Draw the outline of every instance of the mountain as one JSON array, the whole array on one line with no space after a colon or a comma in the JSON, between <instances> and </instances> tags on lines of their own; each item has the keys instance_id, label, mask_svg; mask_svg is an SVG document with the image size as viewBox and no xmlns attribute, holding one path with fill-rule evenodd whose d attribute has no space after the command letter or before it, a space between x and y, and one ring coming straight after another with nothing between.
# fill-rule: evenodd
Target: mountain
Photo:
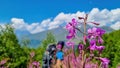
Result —
<instances>
[{"instance_id":1,"label":"mountain","mask_svg":"<svg viewBox=\"0 0 120 68\"><path fill-rule=\"evenodd\" d=\"M20 37L26 36L32 34L28 31L24 30L16 30L14 31L17 36L18 39L21 40L23 39Z\"/></svg>"},{"instance_id":2,"label":"mountain","mask_svg":"<svg viewBox=\"0 0 120 68\"><path fill-rule=\"evenodd\" d=\"M111 32L115 29L110 28L112 27L106 26L102 26L101 28L105 30L105 31L109 33L110 32Z\"/></svg>"},{"instance_id":3,"label":"mountain","mask_svg":"<svg viewBox=\"0 0 120 68\"><path fill-rule=\"evenodd\" d=\"M52 32L54 35L57 41L61 40L66 41L66 36L68 33L63 27L59 27L54 29L48 30L34 34L32 34L26 31L21 31L23 32L19 31L16 31L17 36L20 42L21 41L24 39L29 39L30 43L29 46L34 48L38 47L43 39L45 39L46 36L48 32ZM102 26L101 28L105 30L107 31L105 32L109 32L113 31L113 29L107 26ZM82 33L81 35L78 31L77 35L80 37L82 37ZM83 32L83 26L80 26L80 28ZM88 25L87 24L87 29L92 27Z\"/></svg>"},{"instance_id":4,"label":"mountain","mask_svg":"<svg viewBox=\"0 0 120 68\"><path fill-rule=\"evenodd\" d=\"M15 32L19 40L19 41L21 45L21 42L25 39L30 41L30 42L29 46L35 48L39 46L41 42L41 41L45 39L48 32L52 32L54 35L57 41L58 40L65 40L65 36L67 35L67 31L63 28L61 27L59 27L54 29L48 30L34 34L32 34L27 31L19 31L21 30L15 31Z\"/></svg>"}]
</instances>

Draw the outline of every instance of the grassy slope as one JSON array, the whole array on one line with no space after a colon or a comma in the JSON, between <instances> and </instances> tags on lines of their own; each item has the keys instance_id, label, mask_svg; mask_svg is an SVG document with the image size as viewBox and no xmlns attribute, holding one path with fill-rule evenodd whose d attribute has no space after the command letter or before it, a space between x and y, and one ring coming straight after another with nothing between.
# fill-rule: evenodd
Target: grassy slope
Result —
<instances>
[{"instance_id":1,"label":"grassy slope","mask_svg":"<svg viewBox=\"0 0 120 68\"><path fill-rule=\"evenodd\" d=\"M120 30L116 30L118 31L114 31L110 33L105 34L103 37L104 41L104 45L106 46L105 50L103 52L103 56L104 56L109 58L111 62L110 61L110 66L114 67L112 68L117 68L115 67L119 62L120 64Z\"/></svg>"}]
</instances>

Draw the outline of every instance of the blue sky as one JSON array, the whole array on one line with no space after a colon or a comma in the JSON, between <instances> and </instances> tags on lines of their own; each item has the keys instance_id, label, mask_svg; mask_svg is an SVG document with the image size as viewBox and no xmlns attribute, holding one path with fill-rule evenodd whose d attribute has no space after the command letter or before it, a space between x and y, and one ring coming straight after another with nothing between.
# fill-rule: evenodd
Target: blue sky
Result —
<instances>
[{"instance_id":1,"label":"blue sky","mask_svg":"<svg viewBox=\"0 0 120 68\"><path fill-rule=\"evenodd\" d=\"M80 14L82 12L86 13L91 12L92 15L93 13L93 16L97 16L98 15L95 15L100 13L105 15L105 14L109 12L108 17L109 19L109 14L116 15L118 15L116 19L112 19L115 21L110 21L111 22L110 25L111 26L116 23L117 24L120 24L120 20L118 20L118 17L120 17L120 12L119 14L120 8L120 0L0 0L0 24L3 24L9 22L15 22L15 25L13 26L18 27L16 26L21 24L22 24L20 28L16 28L19 29L21 29L23 26L27 28L25 29L29 31L33 30L38 30L38 28L42 30L45 30L41 24L39 24L45 21L45 22L47 21L47 25L49 23L57 24L56 23L56 18L60 19L59 22L57 21L58 23L62 22L60 20L61 20L60 16L64 17L63 18L68 16L70 13L73 17L75 16L71 14L77 14ZM93 19L96 20L103 22L104 17L100 17L97 19ZM40 25L40 26L35 28L36 25ZM18 24L16 25L16 23L20 23ZM36 31L38 32L40 32L41 31ZM111 11L114 10L113 12ZM95 12L97 11L98 13ZM46 23L42 23L45 24L46 24ZM33 32L34 33L35 31L33 31ZM55 22L54 20L55 18ZM91 20L93 20L92 18ZM64 22L66 22L65 20ZM112 22L116 22L114 23ZM34 28L33 26L34 24ZM56 26L55 24L54 26ZM46 26L45 28L47 28ZM116 13L118 14L115 14ZM32 29L29 29L30 28Z\"/></svg>"},{"instance_id":2,"label":"blue sky","mask_svg":"<svg viewBox=\"0 0 120 68\"><path fill-rule=\"evenodd\" d=\"M91 10L93 9L91 8L97 8L102 9L106 8L110 10L112 9L119 8L120 6L120 0L0 0L0 22L9 22L12 17L21 18L25 19L25 21L27 21L29 23L41 21L44 19L50 18L54 17L61 12L68 13L73 13L78 11L78 10L87 12Z\"/></svg>"}]
</instances>

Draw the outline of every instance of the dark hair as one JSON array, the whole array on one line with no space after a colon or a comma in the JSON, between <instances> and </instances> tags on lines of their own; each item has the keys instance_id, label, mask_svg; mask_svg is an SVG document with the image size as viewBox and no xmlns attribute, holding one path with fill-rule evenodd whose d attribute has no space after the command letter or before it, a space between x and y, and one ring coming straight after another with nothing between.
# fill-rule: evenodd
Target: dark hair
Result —
<instances>
[{"instance_id":1,"label":"dark hair","mask_svg":"<svg viewBox=\"0 0 120 68\"><path fill-rule=\"evenodd\" d=\"M63 49L64 45L64 41L60 41L56 44L59 45L59 43L62 47Z\"/></svg>"},{"instance_id":2,"label":"dark hair","mask_svg":"<svg viewBox=\"0 0 120 68\"><path fill-rule=\"evenodd\" d=\"M48 45L47 50L49 53L53 53L56 49L56 45L54 44L50 44L52 45Z\"/></svg>"}]
</instances>

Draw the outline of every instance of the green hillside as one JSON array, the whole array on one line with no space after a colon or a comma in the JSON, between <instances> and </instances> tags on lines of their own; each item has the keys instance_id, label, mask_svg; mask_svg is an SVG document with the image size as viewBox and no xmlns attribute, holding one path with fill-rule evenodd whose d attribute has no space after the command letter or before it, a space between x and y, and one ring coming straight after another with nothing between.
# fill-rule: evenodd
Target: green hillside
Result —
<instances>
[{"instance_id":1,"label":"green hillside","mask_svg":"<svg viewBox=\"0 0 120 68\"><path fill-rule=\"evenodd\" d=\"M110 66L111 64L112 68L116 68L116 64L117 66L119 62L120 64L120 30L116 30L118 31L114 31L110 33L108 33L103 36L104 42L104 44L106 47L103 53L103 56L108 57L110 60Z\"/></svg>"}]
</instances>

